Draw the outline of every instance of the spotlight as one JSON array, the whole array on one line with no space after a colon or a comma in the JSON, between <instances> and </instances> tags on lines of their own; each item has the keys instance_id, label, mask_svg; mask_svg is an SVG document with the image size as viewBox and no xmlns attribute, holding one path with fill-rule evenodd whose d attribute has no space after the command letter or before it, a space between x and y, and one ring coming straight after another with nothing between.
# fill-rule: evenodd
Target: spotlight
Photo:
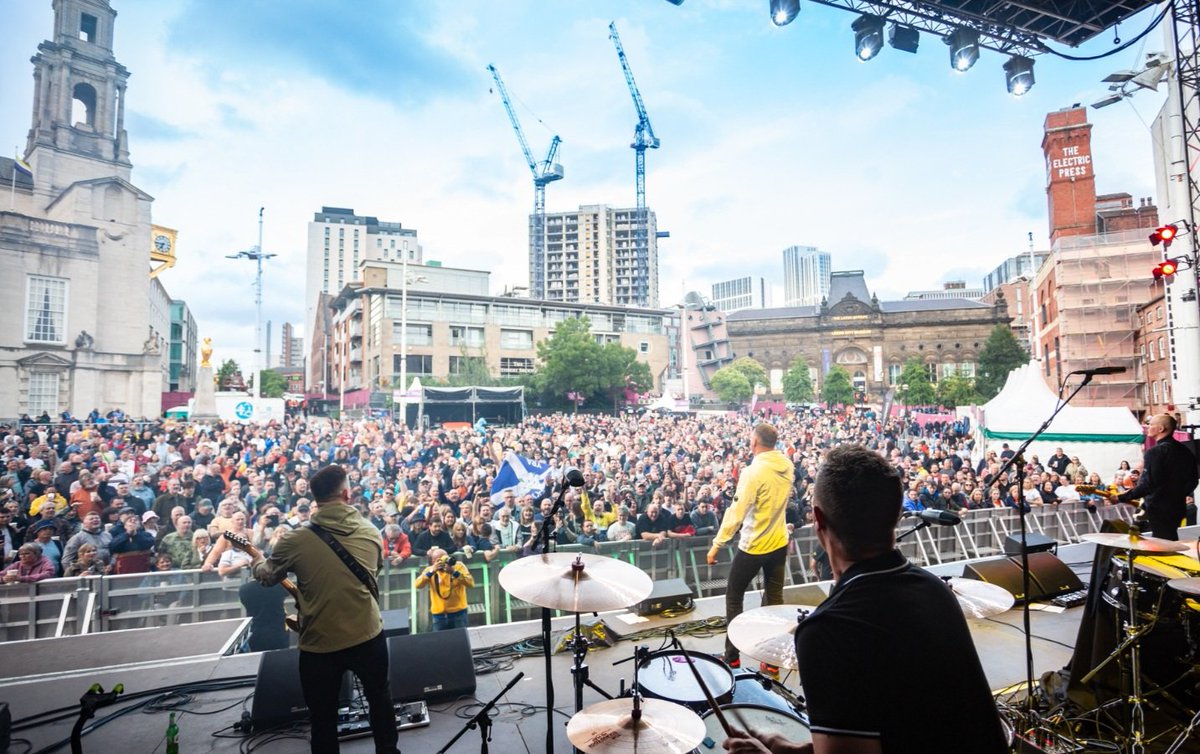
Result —
<instances>
[{"instance_id":1,"label":"spotlight","mask_svg":"<svg viewBox=\"0 0 1200 754\"><path fill-rule=\"evenodd\" d=\"M1179 266L1178 260L1174 259L1166 259L1155 267L1152 272L1153 276L1156 280L1163 280L1167 282L1173 282L1174 276L1178 270Z\"/></svg>"},{"instance_id":2,"label":"spotlight","mask_svg":"<svg viewBox=\"0 0 1200 754\"><path fill-rule=\"evenodd\" d=\"M1005 72L1007 89L1010 94L1018 97L1024 95L1034 86L1035 82L1033 67L1035 62L1028 57L1020 56L1012 56L1004 63L1003 68Z\"/></svg>"},{"instance_id":3,"label":"spotlight","mask_svg":"<svg viewBox=\"0 0 1200 754\"><path fill-rule=\"evenodd\" d=\"M883 46L883 33L884 21L881 17L872 15L862 15L853 22L852 29L855 34L855 51L858 58L862 61L867 61L876 56Z\"/></svg>"},{"instance_id":4,"label":"spotlight","mask_svg":"<svg viewBox=\"0 0 1200 754\"><path fill-rule=\"evenodd\" d=\"M1150 234L1149 239L1152 245L1156 246L1161 243L1165 248L1169 248L1178 233L1178 227L1173 224L1168 224L1157 228Z\"/></svg>"},{"instance_id":5,"label":"spotlight","mask_svg":"<svg viewBox=\"0 0 1200 754\"><path fill-rule=\"evenodd\" d=\"M974 29L957 28L945 38L950 50L950 59L952 68L956 71L962 72L971 68L979 58L979 35Z\"/></svg>"},{"instance_id":6,"label":"spotlight","mask_svg":"<svg viewBox=\"0 0 1200 754\"><path fill-rule=\"evenodd\" d=\"M912 53L916 53L919 45L919 32L915 29L908 27L904 27L893 23L889 30L889 44L895 49L906 52Z\"/></svg>"},{"instance_id":7,"label":"spotlight","mask_svg":"<svg viewBox=\"0 0 1200 754\"><path fill-rule=\"evenodd\" d=\"M685 0L669 0L667 1L676 6L681 6L684 1Z\"/></svg>"},{"instance_id":8,"label":"spotlight","mask_svg":"<svg viewBox=\"0 0 1200 754\"><path fill-rule=\"evenodd\" d=\"M773 23L777 26L784 26L792 22L796 17L800 11L800 5L799 0L770 0L770 16Z\"/></svg>"}]
</instances>

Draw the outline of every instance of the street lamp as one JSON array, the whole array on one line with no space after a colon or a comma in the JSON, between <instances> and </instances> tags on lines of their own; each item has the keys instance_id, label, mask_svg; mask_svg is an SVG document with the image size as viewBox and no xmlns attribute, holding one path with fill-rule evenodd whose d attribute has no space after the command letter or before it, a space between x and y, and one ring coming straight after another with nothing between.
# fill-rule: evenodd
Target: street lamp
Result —
<instances>
[{"instance_id":1,"label":"street lamp","mask_svg":"<svg viewBox=\"0 0 1200 754\"><path fill-rule=\"evenodd\" d=\"M400 353L401 357L400 376L401 400L400 399L401 420L407 427L407 355L408 335L407 326L408 311L407 304L408 288L410 284L427 282L425 276L415 275L409 278L408 265L408 257L410 252L406 249L402 254L401 309L401 332Z\"/></svg>"},{"instance_id":2,"label":"street lamp","mask_svg":"<svg viewBox=\"0 0 1200 754\"><path fill-rule=\"evenodd\" d=\"M263 352L262 333L262 301L263 297L262 276L262 260L276 257L276 254L263 254L262 249L263 219L264 208L260 207L258 225L258 243L253 249L241 251L232 255L225 255L230 259L247 259L256 261L255 299L256 303L256 324L254 353L255 357L254 373L255 389L258 397L262 397L262 372L265 367L262 356Z\"/></svg>"}]
</instances>

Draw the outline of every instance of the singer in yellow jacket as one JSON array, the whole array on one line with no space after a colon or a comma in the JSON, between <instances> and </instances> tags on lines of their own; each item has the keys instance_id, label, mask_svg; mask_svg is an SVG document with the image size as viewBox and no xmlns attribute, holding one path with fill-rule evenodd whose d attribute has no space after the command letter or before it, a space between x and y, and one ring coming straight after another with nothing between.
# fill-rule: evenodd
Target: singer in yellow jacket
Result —
<instances>
[{"instance_id":1,"label":"singer in yellow jacket","mask_svg":"<svg viewBox=\"0 0 1200 754\"><path fill-rule=\"evenodd\" d=\"M743 612L745 592L755 576L761 571L765 582L763 605L782 604L789 534L786 525L786 506L793 486L794 468L792 462L776 449L779 435L773 426L764 423L755 426L750 439L750 449L754 456L753 461L741 474L733 502L725 512L719 529L708 554L708 563L713 564L720 548L731 540L740 527L738 546L729 572L726 597L726 618L730 622ZM741 664L737 648L726 639L725 660L735 667Z\"/></svg>"},{"instance_id":2,"label":"singer in yellow jacket","mask_svg":"<svg viewBox=\"0 0 1200 754\"><path fill-rule=\"evenodd\" d=\"M468 627L467 590L474 586L474 580L467 567L460 562L451 562L451 558L441 548L435 548L428 553L432 564L420 574L413 585L418 589L430 584L430 599L433 629L436 631Z\"/></svg>"}]
</instances>

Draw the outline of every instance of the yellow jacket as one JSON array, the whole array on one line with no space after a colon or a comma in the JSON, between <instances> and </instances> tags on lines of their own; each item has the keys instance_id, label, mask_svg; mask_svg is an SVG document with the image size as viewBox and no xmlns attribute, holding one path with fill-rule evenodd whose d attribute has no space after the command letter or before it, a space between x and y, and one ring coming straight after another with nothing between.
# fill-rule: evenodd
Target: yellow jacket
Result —
<instances>
[{"instance_id":1,"label":"yellow jacket","mask_svg":"<svg viewBox=\"0 0 1200 754\"><path fill-rule=\"evenodd\" d=\"M607 530L608 527L617 520L617 513L611 509L602 514L595 513L586 490L581 490L580 496L581 500L581 508L585 518L592 520L597 528Z\"/></svg>"},{"instance_id":2,"label":"yellow jacket","mask_svg":"<svg viewBox=\"0 0 1200 754\"><path fill-rule=\"evenodd\" d=\"M430 591L431 613L437 615L457 612L467 608L467 589L473 587L475 582L468 569L461 562L454 564L452 574L437 572L433 566L426 567L414 582L414 586L419 589L428 584L433 585Z\"/></svg>"},{"instance_id":3,"label":"yellow jacket","mask_svg":"<svg viewBox=\"0 0 1200 754\"><path fill-rule=\"evenodd\" d=\"M786 524L786 504L793 484L794 468L793 463L777 450L760 452L741 474L734 500L724 514L720 528L714 540L714 547L729 542L740 526L739 549L749 554L758 555L772 552L786 545L789 539Z\"/></svg>"}]
</instances>

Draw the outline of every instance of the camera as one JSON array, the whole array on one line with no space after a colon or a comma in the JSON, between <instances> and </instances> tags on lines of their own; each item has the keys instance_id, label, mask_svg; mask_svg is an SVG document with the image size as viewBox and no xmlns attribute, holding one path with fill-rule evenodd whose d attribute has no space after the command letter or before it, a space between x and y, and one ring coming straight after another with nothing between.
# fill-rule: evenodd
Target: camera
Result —
<instances>
[{"instance_id":1,"label":"camera","mask_svg":"<svg viewBox=\"0 0 1200 754\"><path fill-rule=\"evenodd\" d=\"M277 513L266 517L267 525L274 526L278 526L280 522L280 517Z\"/></svg>"},{"instance_id":2,"label":"camera","mask_svg":"<svg viewBox=\"0 0 1200 754\"><path fill-rule=\"evenodd\" d=\"M448 555L446 561L447 567L452 568L458 563L458 558L454 555Z\"/></svg>"}]
</instances>

